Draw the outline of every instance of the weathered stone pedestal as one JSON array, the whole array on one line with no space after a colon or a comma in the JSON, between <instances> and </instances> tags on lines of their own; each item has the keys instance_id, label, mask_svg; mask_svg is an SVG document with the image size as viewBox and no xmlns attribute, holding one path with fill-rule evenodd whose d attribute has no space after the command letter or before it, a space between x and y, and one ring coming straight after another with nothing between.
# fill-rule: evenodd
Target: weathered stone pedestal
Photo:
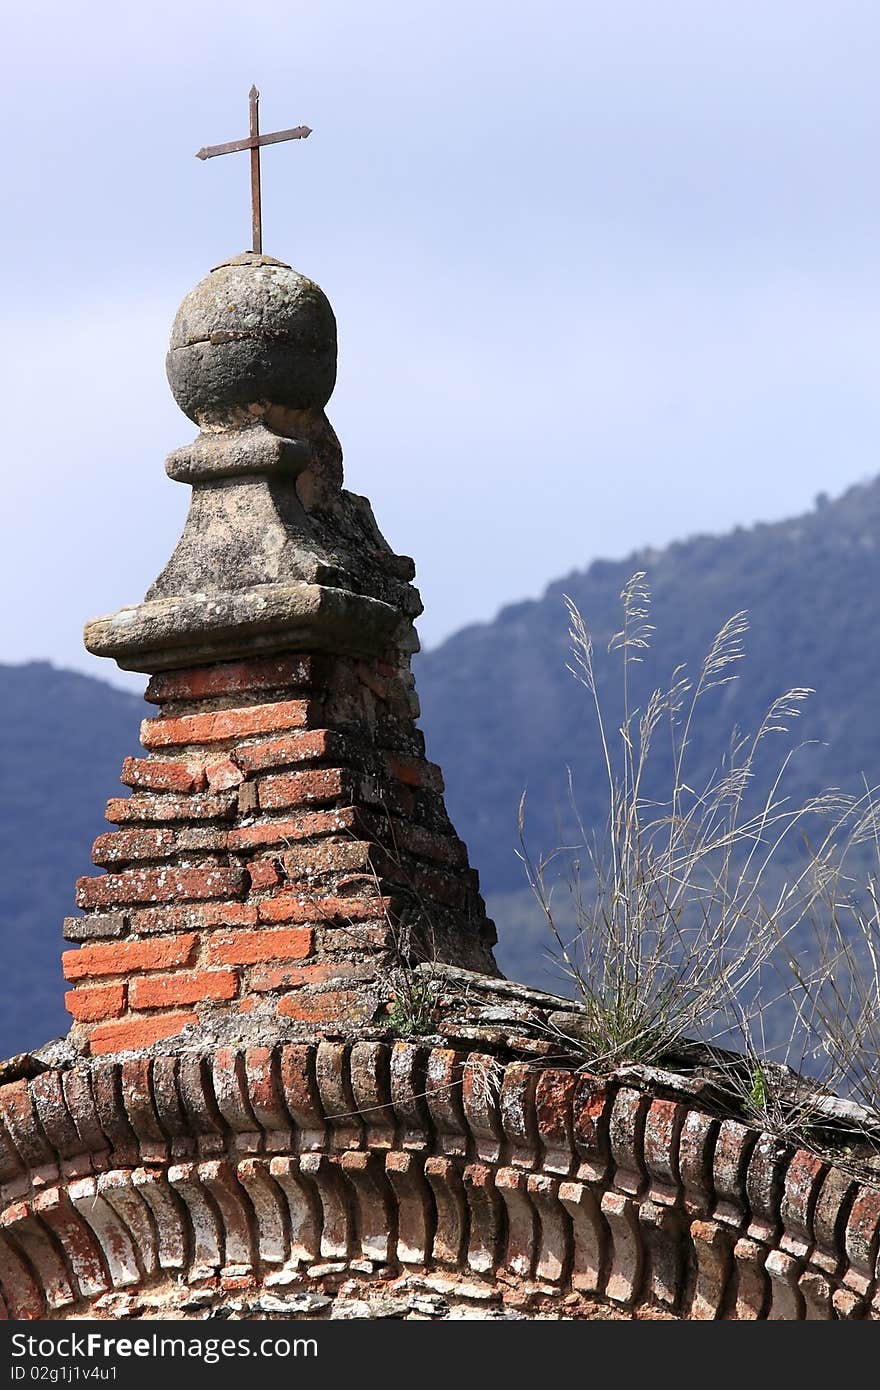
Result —
<instances>
[{"instance_id":1,"label":"weathered stone pedestal","mask_svg":"<svg viewBox=\"0 0 880 1390\"><path fill-rule=\"evenodd\" d=\"M143 757L128 759L122 773L132 795L109 802L107 817L118 829L97 839L93 858L107 873L79 882L76 901L86 915L66 922L67 936L83 945L64 956L75 1037L92 1054L142 1047L192 1028L230 1030L226 1015L249 1015L248 1030L334 1027L343 1032L384 1019L395 997L395 973L430 959L494 973L493 936L466 853L445 812L441 771L426 760L409 660L418 644L412 620L421 610L411 559L394 555L380 534L367 501L342 489L341 450L323 410L335 380L336 344L333 312L319 288L272 258L247 254L219 267L183 301L172 332L167 375L179 404L201 428L197 440L169 456L168 475L193 487L189 517L173 556L141 604L87 624L86 646L127 669L153 673L146 696L160 711L142 724Z\"/></svg>"}]
</instances>

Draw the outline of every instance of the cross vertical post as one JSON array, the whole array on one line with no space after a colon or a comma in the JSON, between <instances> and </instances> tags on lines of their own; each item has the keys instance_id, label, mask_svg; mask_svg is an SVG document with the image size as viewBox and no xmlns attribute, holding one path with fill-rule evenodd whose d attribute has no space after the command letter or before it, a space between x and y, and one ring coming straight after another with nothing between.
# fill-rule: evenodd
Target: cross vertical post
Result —
<instances>
[{"instance_id":1,"label":"cross vertical post","mask_svg":"<svg viewBox=\"0 0 880 1390\"><path fill-rule=\"evenodd\" d=\"M261 189L261 180L259 134L259 91L253 84L249 94L250 126L250 136L252 143L250 152L251 168L252 234L252 248L255 253L262 254Z\"/></svg>"}]
</instances>

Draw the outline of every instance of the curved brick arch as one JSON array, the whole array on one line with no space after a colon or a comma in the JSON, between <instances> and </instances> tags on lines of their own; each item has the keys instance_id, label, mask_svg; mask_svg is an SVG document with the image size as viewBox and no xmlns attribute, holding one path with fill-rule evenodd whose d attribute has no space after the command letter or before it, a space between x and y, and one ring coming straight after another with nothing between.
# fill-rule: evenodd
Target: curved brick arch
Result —
<instances>
[{"instance_id":1,"label":"curved brick arch","mask_svg":"<svg viewBox=\"0 0 880 1390\"><path fill-rule=\"evenodd\" d=\"M0 1315L21 1319L134 1309L149 1316L189 1311L238 1296L253 1315L289 1312L284 1292L323 1288L321 1271L369 1290L414 1273L447 1274L462 1298L484 1296L517 1306L564 1306L567 1317L598 1306L695 1318L876 1317L880 1191L805 1152L685 1101L542 1065L453 1048L324 1041L93 1062L0 1087Z\"/></svg>"}]
</instances>

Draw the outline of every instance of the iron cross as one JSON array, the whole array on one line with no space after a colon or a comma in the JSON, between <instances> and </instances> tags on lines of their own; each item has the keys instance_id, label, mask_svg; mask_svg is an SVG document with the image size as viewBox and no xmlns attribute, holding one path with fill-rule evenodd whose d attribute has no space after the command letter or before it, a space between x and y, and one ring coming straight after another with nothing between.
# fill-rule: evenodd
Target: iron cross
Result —
<instances>
[{"instance_id":1,"label":"iron cross","mask_svg":"<svg viewBox=\"0 0 880 1390\"><path fill-rule=\"evenodd\" d=\"M251 155L251 194L252 206L253 252L262 254L260 159L260 147L269 144L308 137L312 130L308 126L303 126L261 135L259 129L259 91L253 85L249 94L250 133L248 138L214 146L204 147L198 151L196 157L203 160L230 153L249 150Z\"/></svg>"}]
</instances>

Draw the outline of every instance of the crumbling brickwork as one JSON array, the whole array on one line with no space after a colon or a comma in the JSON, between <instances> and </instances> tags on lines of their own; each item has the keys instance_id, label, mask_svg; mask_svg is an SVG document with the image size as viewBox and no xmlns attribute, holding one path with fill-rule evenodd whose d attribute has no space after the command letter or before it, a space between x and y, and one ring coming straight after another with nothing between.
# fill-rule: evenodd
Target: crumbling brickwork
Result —
<instances>
[{"instance_id":1,"label":"crumbling brickwork","mask_svg":"<svg viewBox=\"0 0 880 1390\"><path fill-rule=\"evenodd\" d=\"M160 711L141 726L145 757L126 759L122 775L132 795L109 801L106 816L119 828L96 839L92 857L107 873L79 880L76 900L85 915L66 919L66 935L81 945L63 956L75 1034L94 1054L142 1047L174 1034L220 1008L261 1012L312 1024L369 1020L389 996L389 970L408 960L435 959L493 971L491 948L494 938L463 843L456 836L445 811L441 770L426 760L408 661L399 666L317 654L228 663L156 675L146 693Z\"/></svg>"},{"instance_id":2,"label":"crumbling brickwork","mask_svg":"<svg viewBox=\"0 0 880 1390\"><path fill-rule=\"evenodd\" d=\"M97 838L92 858L104 872L77 883L77 905L85 914L65 922L67 939L80 944L63 958L75 1043L94 1055L146 1047L234 1012L316 1031L343 1018L351 1026L372 1020L394 995L393 970L429 958L494 973L493 934L466 851L445 814L441 771L426 759L409 659L419 645L412 622L421 610L411 559L394 553L379 531L367 500L342 489L342 451L323 409L335 381L336 339L332 309L319 287L270 257L248 254L219 266L185 298L175 321L167 363L172 391L201 431L193 443L175 451L165 464L170 477L193 488L188 519L174 553L142 603L86 625L88 649L151 675L146 698L159 708L141 727L144 756L127 758L122 775L131 793L108 802L107 819L118 828Z\"/></svg>"}]
</instances>

